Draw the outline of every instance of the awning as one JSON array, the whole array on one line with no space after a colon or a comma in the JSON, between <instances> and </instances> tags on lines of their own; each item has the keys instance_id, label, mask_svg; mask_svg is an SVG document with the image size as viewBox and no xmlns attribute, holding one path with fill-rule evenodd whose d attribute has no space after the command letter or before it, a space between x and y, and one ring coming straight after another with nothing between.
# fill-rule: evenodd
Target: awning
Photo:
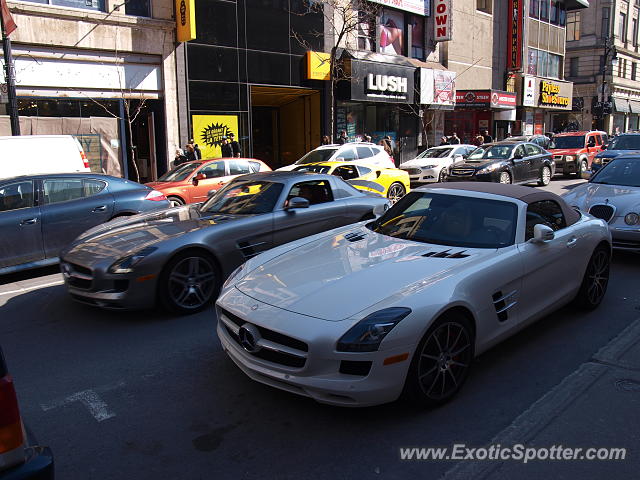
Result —
<instances>
[{"instance_id":1,"label":"awning","mask_svg":"<svg viewBox=\"0 0 640 480\"><path fill-rule=\"evenodd\" d=\"M587 8L589 7L589 3L588 0L565 0L565 7L567 11L582 9Z\"/></svg>"},{"instance_id":2,"label":"awning","mask_svg":"<svg viewBox=\"0 0 640 480\"><path fill-rule=\"evenodd\" d=\"M616 112L623 113L630 113L629 101L626 99L614 98L613 100L614 104L614 108Z\"/></svg>"},{"instance_id":3,"label":"awning","mask_svg":"<svg viewBox=\"0 0 640 480\"><path fill-rule=\"evenodd\" d=\"M640 101L629 101L631 113L634 113L639 114L640 112Z\"/></svg>"}]
</instances>

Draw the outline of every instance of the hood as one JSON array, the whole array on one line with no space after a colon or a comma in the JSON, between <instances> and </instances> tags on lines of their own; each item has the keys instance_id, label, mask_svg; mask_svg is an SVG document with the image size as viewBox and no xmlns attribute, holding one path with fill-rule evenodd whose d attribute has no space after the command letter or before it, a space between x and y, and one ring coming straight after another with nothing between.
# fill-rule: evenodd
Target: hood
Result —
<instances>
[{"instance_id":1,"label":"hood","mask_svg":"<svg viewBox=\"0 0 640 480\"><path fill-rule=\"evenodd\" d=\"M462 270L491 257L495 253L495 249L474 249L428 244L393 238L375 233L362 226L344 233L328 235L296 247L267 261L251 271L234 286L244 294L266 304L304 315L331 321L338 321L349 318L393 296L406 296L415 289L433 286ZM446 256L461 253L456 258Z\"/></svg>"},{"instance_id":2,"label":"hood","mask_svg":"<svg viewBox=\"0 0 640 480\"><path fill-rule=\"evenodd\" d=\"M452 161L450 157L439 157L437 158L418 158L403 162L399 168L403 169L406 167L421 167L427 165L438 165Z\"/></svg>"},{"instance_id":3,"label":"hood","mask_svg":"<svg viewBox=\"0 0 640 480\"><path fill-rule=\"evenodd\" d=\"M68 259L75 259L82 264L93 264L105 259L116 259L136 252L143 248L205 228L242 218L250 218L250 215L205 214L199 212L197 206L188 205L145 214L137 215L101 225L86 232L76 239L70 248L62 254Z\"/></svg>"},{"instance_id":4,"label":"hood","mask_svg":"<svg viewBox=\"0 0 640 480\"><path fill-rule=\"evenodd\" d=\"M162 182L156 181L158 182L153 182L145 183L144 185L157 190L162 190L167 188L171 188L180 186L184 186L185 184L189 184L189 182L183 181Z\"/></svg>"},{"instance_id":5,"label":"hood","mask_svg":"<svg viewBox=\"0 0 640 480\"><path fill-rule=\"evenodd\" d=\"M576 155L578 151L582 149L583 148L575 148L571 149L549 149L548 151L554 155Z\"/></svg>"},{"instance_id":6,"label":"hood","mask_svg":"<svg viewBox=\"0 0 640 480\"><path fill-rule=\"evenodd\" d=\"M579 186L573 189L562 197L570 205L579 207L583 211L588 212L591 206L595 204L603 203L607 200L618 209L615 215L624 215L632 211L638 212L640 208L640 188L592 183L588 183Z\"/></svg>"},{"instance_id":7,"label":"hood","mask_svg":"<svg viewBox=\"0 0 640 480\"><path fill-rule=\"evenodd\" d=\"M468 161L462 162L454 164L451 168L453 169L462 168L469 168L480 169L488 165L506 161L509 159L488 159L490 160Z\"/></svg>"},{"instance_id":8,"label":"hood","mask_svg":"<svg viewBox=\"0 0 640 480\"><path fill-rule=\"evenodd\" d=\"M604 150L596 155L596 158L614 158L620 155L625 154L640 154L640 150Z\"/></svg>"}]
</instances>

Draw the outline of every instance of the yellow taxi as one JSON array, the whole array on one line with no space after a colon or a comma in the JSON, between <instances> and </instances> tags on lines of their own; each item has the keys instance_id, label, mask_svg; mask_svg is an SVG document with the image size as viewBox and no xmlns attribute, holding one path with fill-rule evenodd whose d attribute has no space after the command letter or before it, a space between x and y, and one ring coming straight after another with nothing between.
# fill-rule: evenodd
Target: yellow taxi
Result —
<instances>
[{"instance_id":1,"label":"yellow taxi","mask_svg":"<svg viewBox=\"0 0 640 480\"><path fill-rule=\"evenodd\" d=\"M308 164L299 166L294 169L296 171L306 171L315 173L332 174L340 177L356 188L366 191L374 192L387 197L393 204L410 191L410 182L409 175L406 171L395 168L382 168L380 165L344 162L318 162L320 163Z\"/></svg>"}]
</instances>

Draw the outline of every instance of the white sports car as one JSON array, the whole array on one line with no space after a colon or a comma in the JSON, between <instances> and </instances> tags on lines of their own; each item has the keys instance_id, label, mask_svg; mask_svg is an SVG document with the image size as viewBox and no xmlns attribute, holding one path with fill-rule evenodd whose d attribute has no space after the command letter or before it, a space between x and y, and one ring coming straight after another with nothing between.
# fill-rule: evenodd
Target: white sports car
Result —
<instances>
[{"instance_id":1,"label":"white sports car","mask_svg":"<svg viewBox=\"0 0 640 480\"><path fill-rule=\"evenodd\" d=\"M612 238L604 221L573 210L558 195L526 187L488 183L462 183L419 188L408 194L376 221L348 226L289 243L252 258L229 277L217 302L218 334L225 352L252 379L329 404L348 406L367 406L393 401L403 394L429 406L450 400L465 381L473 358L537 319L570 302L591 309L599 305L607 289Z\"/></svg>"}]
</instances>

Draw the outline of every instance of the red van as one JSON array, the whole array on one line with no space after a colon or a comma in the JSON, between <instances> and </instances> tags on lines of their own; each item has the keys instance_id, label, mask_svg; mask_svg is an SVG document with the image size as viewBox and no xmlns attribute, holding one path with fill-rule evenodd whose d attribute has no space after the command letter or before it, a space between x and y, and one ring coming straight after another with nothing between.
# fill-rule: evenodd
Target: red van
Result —
<instances>
[{"instance_id":1,"label":"red van","mask_svg":"<svg viewBox=\"0 0 640 480\"><path fill-rule=\"evenodd\" d=\"M579 178L582 172L590 169L595 155L602 151L602 146L608 142L608 138L606 132L600 131L578 131L574 132L561 133L554 135L552 147L549 150L553 155L556 167L556 173L561 173L568 177L571 174L576 174Z\"/></svg>"}]
</instances>

